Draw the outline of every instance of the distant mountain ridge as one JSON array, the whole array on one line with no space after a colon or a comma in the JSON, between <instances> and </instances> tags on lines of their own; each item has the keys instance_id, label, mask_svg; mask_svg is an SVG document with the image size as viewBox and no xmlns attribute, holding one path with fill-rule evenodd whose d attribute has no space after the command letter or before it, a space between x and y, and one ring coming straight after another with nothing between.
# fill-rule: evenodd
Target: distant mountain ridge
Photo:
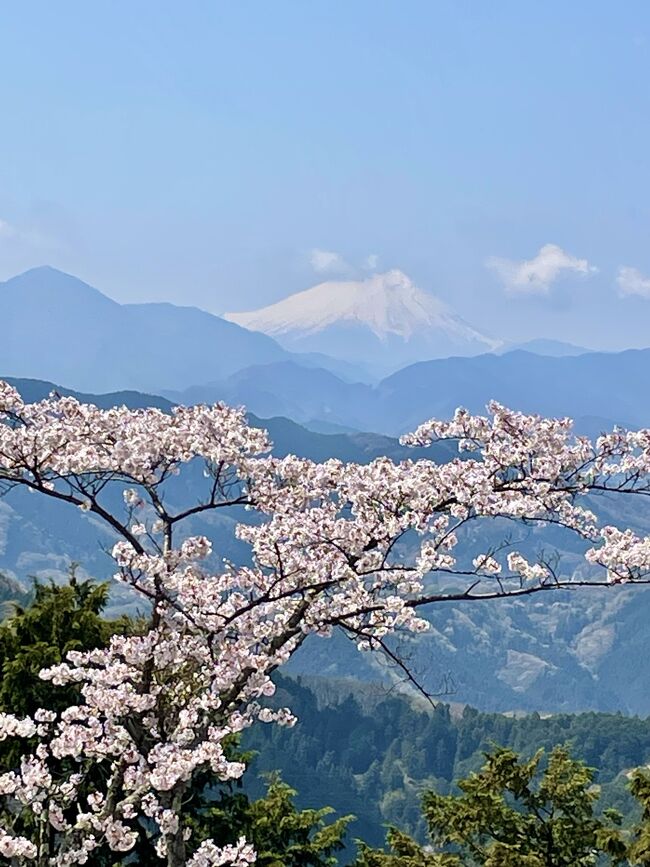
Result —
<instances>
[{"instance_id":1,"label":"distant mountain ridge","mask_svg":"<svg viewBox=\"0 0 650 867\"><path fill-rule=\"evenodd\" d=\"M523 350L421 361L400 369L373 385L355 380L355 367L322 354L293 354L265 334L256 333L195 308L163 304L118 304L84 282L51 268L38 268L0 284L0 298L4 327L0 350L0 370L7 375L53 380L87 393L131 390L165 395L170 400L188 402L223 400L245 406L260 417L284 416L315 428L368 430L394 436L411 429L430 416L448 417L459 404L479 413L491 398L525 411L578 417L580 431L593 435L613 425L642 426L650 424L650 401L646 385L650 372L650 350L630 350L618 353L582 352L580 347L538 340L527 347L554 353L554 357ZM420 289L395 278L397 293L418 300ZM379 327L386 325L381 313L369 311ZM391 326L399 330L409 324L397 319ZM379 285L379 294L390 290Z\"/></svg>"},{"instance_id":2,"label":"distant mountain ridge","mask_svg":"<svg viewBox=\"0 0 650 867\"><path fill-rule=\"evenodd\" d=\"M294 356L266 335L252 332L198 308L163 303L119 304L81 280L45 265L32 269L0 284L0 305L2 310L3 338L0 344L0 370L17 376L56 380L83 391L111 391L125 389L156 392L163 388L187 388L194 383L220 379L252 364L265 364L289 359L308 367L331 367L346 379L355 379L355 369L348 364L322 356Z\"/></svg>"},{"instance_id":3,"label":"distant mountain ridge","mask_svg":"<svg viewBox=\"0 0 650 867\"><path fill-rule=\"evenodd\" d=\"M427 358L443 357L452 354L471 355L499 348L502 342L484 335L466 322L441 300L420 288L404 273L396 269L380 274L374 274L362 280L328 281L292 295L274 304L254 311L225 313L224 318L250 329L273 337L291 351L318 351L353 361L371 363L378 370L392 370L409 363Z\"/></svg>"},{"instance_id":4,"label":"distant mountain ridge","mask_svg":"<svg viewBox=\"0 0 650 867\"><path fill-rule=\"evenodd\" d=\"M264 416L285 415L311 427L314 423L374 431L393 436L409 431L430 417L449 418L459 405L479 414L490 400L495 399L513 408L545 415L574 417L580 433L595 436L617 424L629 427L650 426L650 397L646 385L650 375L650 349L610 353L591 353L549 357L519 350L502 355L488 354L471 357L455 357L422 362L403 368L374 385L344 382L333 374L322 370L305 369L289 360L246 368L221 381L178 392L165 391L164 395L182 403L221 400L246 405L251 411Z\"/></svg>"},{"instance_id":5,"label":"distant mountain ridge","mask_svg":"<svg viewBox=\"0 0 650 867\"><path fill-rule=\"evenodd\" d=\"M0 343L0 370L14 375L55 380L85 391L110 391L127 388L150 392L168 383L170 387L186 387L206 375L215 378L226 376L252 362L266 363L287 357L286 351L265 335L255 334L198 309L167 304L119 304L82 281L49 267L33 269L0 284L0 300L3 322L3 339Z\"/></svg>"}]
</instances>

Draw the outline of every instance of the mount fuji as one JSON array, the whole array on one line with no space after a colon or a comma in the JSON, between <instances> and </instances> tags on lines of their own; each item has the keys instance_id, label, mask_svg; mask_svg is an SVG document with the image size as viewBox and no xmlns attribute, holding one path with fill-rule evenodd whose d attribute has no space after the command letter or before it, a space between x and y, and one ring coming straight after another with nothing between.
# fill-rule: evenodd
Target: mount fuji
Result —
<instances>
[{"instance_id":1,"label":"mount fuji","mask_svg":"<svg viewBox=\"0 0 650 867\"><path fill-rule=\"evenodd\" d=\"M328 281L292 295L274 304L254 311L226 313L223 318L251 330L271 336L287 349L296 352L319 352L371 367L376 373L383 374L418 361L457 355L474 355L497 350L502 344L476 330L439 299L420 288L403 272L395 269L354 281Z\"/></svg>"}]
</instances>

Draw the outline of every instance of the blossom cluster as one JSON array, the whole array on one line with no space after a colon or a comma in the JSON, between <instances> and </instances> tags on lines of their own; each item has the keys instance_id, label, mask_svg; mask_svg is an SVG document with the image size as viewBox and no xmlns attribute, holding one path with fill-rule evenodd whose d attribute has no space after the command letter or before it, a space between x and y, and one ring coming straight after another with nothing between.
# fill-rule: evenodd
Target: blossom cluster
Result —
<instances>
[{"instance_id":1,"label":"blossom cluster","mask_svg":"<svg viewBox=\"0 0 650 867\"><path fill-rule=\"evenodd\" d=\"M0 382L0 480L7 488L22 486L73 505L107 522L119 538L113 549L117 580L127 583L150 606L150 626L140 634L113 636L107 648L69 653L65 661L40 673L55 684L77 684L81 700L57 716L42 710L30 720L0 714L0 738L23 738L27 748L19 766L0 777L0 795L7 815L29 814L39 840L49 840L45 857L31 839L0 830L0 853L19 863L58 866L89 863L100 847L127 853L135 847L144 819L155 832L157 854L170 865L243 867L254 862L254 852L245 840L224 848L209 840L193 845L180 805L196 774L207 769L220 781L239 777L245 768L227 757L227 739L256 722L294 723L289 709L271 709L264 701L275 692L272 677L310 634L328 636L335 627L346 630L362 648L386 648L384 638L397 630L422 631L428 626L418 607L447 597L430 589L430 573L464 575L471 584L456 598L471 599L532 592L572 581L516 551L485 550L466 566L459 560L463 529L471 521L501 519L560 525L588 542L587 561L605 571L604 583L644 580L650 571L650 542L625 528L601 527L583 497L601 491L647 495L650 475L650 433L616 431L594 442L573 435L570 420L542 419L492 404L486 417L458 411L451 421L429 421L403 442L423 446L442 439L456 440L463 454L448 461L377 459L365 465L272 456L266 433L248 425L244 412L221 405L177 408L169 414L153 409L101 408L60 397L27 405L13 388ZM195 514L232 506L255 510L256 520L237 525L236 536L251 547L249 563L216 565L210 538L182 535L182 526ZM205 492L193 506L174 512L165 497L165 483L184 466L200 461L205 467ZM105 786L87 795L82 770L96 763L105 769ZM119 485L125 512L110 510L105 491ZM61 775L61 767L80 769Z\"/></svg>"}]
</instances>

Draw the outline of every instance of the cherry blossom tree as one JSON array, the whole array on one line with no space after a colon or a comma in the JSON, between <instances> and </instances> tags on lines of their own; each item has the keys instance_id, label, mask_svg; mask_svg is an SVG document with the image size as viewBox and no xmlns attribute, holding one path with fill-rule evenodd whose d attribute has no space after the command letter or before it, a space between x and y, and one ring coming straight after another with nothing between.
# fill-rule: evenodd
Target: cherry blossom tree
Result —
<instances>
[{"instance_id":1,"label":"cherry blossom tree","mask_svg":"<svg viewBox=\"0 0 650 867\"><path fill-rule=\"evenodd\" d=\"M429 626L418 610L427 604L513 597L563 588L647 581L650 570L650 541L625 528L602 526L585 498L598 493L645 496L650 493L650 431L616 431L593 442L573 434L571 422L524 415L492 403L485 418L459 410L451 422L429 421L403 442L424 447L440 440L457 441L461 455L445 463L421 459L396 463L384 457L365 465L272 456L266 432L249 426L243 411L223 405L131 410L124 407L102 410L67 397L26 404L12 387L0 382L0 480L6 492L17 486L79 508L113 531L116 578L148 605L149 626L137 635L114 635L107 649L69 653L65 662L40 673L54 684L79 684L82 700L57 715L45 708L27 718L0 714L0 738L24 738L27 746L19 767L0 776L0 798L3 802L0 853L13 864L72 865L88 863L105 848L127 857L141 833L153 838L162 863L200 867L253 864L256 856L246 839L224 848L209 840L195 845L183 818L183 800L197 774L210 770L220 781L239 777L244 766L228 757L227 739L257 721L292 725L290 709L269 709L263 699L275 692L271 676L310 635L329 636L334 628L344 629L363 650L377 649L396 656L387 638L396 631L421 632ZM468 526L497 520L561 527L584 541L588 570L580 580L517 550L488 546L468 562L457 542ZM251 549L245 564L223 559L205 535L190 535L188 527L225 509L235 510L237 539ZM195 482L200 468L202 489L191 503L177 504L181 470ZM450 590L440 589L443 575L455 578Z\"/></svg>"}]
</instances>

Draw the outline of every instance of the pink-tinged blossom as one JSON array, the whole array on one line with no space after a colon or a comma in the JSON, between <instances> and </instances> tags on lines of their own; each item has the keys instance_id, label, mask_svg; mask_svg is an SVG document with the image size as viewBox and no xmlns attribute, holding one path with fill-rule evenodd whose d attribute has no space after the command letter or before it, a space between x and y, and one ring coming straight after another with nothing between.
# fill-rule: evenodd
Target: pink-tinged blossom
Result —
<instances>
[{"instance_id":1,"label":"pink-tinged blossom","mask_svg":"<svg viewBox=\"0 0 650 867\"><path fill-rule=\"evenodd\" d=\"M579 582L506 547L467 558L461 536L468 523L498 519L560 525L586 541L589 567L603 570L591 583L645 581L650 573L650 539L600 524L583 500L592 490L644 495L650 492L650 432L616 431L593 442L573 435L569 419L544 419L491 404L485 417L459 410L451 421L429 421L403 442L424 447L438 440L455 440L464 454L442 464L423 459L395 462L383 456L365 465L270 456L266 432L248 426L243 410L218 405L175 408L170 415L156 409L101 409L65 397L25 405L15 389L0 381L0 481L61 499L107 522L119 538L112 551L118 580L130 586L152 612L149 628L141 635L114 635L106 648L68 654L64 661L41 672L52 684L77 684L81 699L58 716L42 709L31 720L0 713L0 738L35 739L34 751L0 779L0 796L29 816L37 830L46 824L58 831L58 848L47 867L90 863L98 846L126 853L135 846L142 816L157 830L156 852L171 865L244 867L255 862L254 850L244 840L225 848L205 840L194 853L178 806L196 774L209 769L220 780L238 779L245 767L226 758L224 741L258 721L292 726L295 720L289 709L269 709L262 702L275 691L270 675L291 657L308 635L329 636L334 628L345 629L361 649L386 648L385 639L396 631L423 632L429 623L417 613L420 605L447 599L471 600L526 594ZM257 520L236 526L236 537L251 548L249 565L215 564L211 541L203 536L181 537L183 523L194 514L234 506L255 511ZM161 494L165 482L186 464L203 462L205 488L193 506L174 513ZM65 759L68 766L102 763L107 784L80 804L81 775L53 773ZM0 853L22 864L37 856L34 844L5 830L0 837ZM465 577L468 585L456 592L431 589L433 572ZM117 485L125 513L107 511L101 492Z\"/></svg>"},{"instance_id":2,"label":"pink-tinged blossom","mask_svg":"<svg viewBox=\"0 0 650 867\"><path fill-rule=\"evenodd\" d=\"M255 853L252 846L248 845L242 837L235 846L231 845L223 847L218 847L211 841L204 841L195 854L188 862L186 867L246 867L255 863Z\"/></svg>"},{"instance_id":3,"label":"pink-tinged blossom","mask_svg":"<svg viewBox=\"0 0 650 867\"><path fill-rule=\"evenodd\" d=\"M9 737L15 737L28 738L33 736L36 732L36 726L33 720L26 718L21 719L11 714L4 713L0 713L0 741L4 740Z\"/></svg>"},{"instance_id":4,"label":"pink-tinged blossom","mask_svg":"<svg viewBox=\"0 0 650 867\"><path fill-rule=\"evenodd\" d=\"M9 860L31 860L37 857L37 847L32 842L21 836L13 836L0 830L0 855Z\"/></svg>"}]
</instances>

